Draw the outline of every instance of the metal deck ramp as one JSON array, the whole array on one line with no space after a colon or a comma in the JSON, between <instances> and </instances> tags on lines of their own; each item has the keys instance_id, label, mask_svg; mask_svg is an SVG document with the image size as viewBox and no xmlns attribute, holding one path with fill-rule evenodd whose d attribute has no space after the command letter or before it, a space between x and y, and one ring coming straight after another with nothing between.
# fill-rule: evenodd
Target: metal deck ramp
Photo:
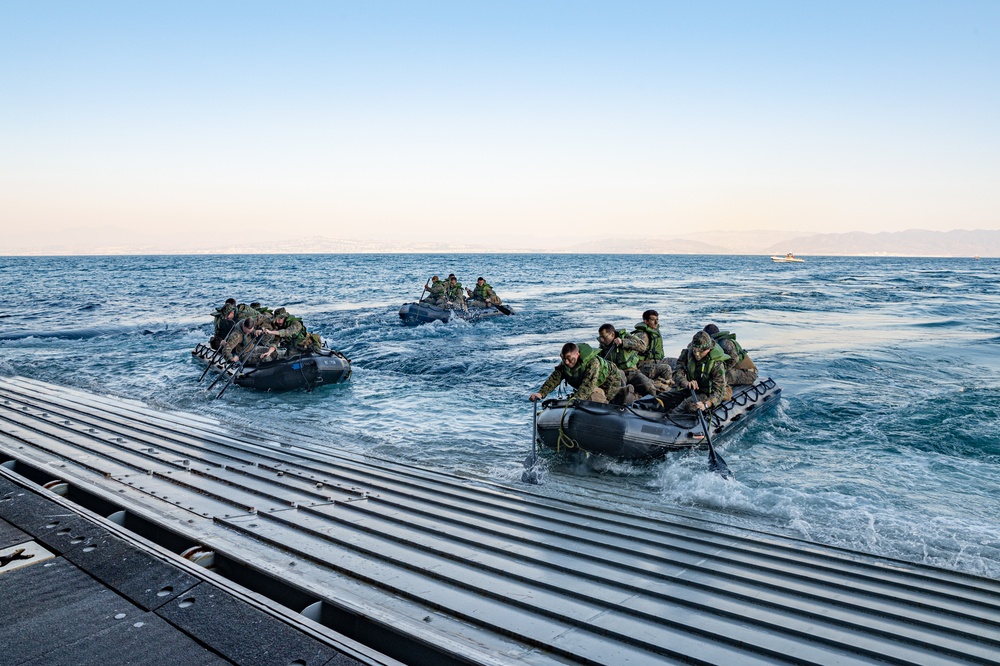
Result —
<instances>
[{"instance_id":1,"label":"metal deck ramp","mask_svg":"<svg viewBox=\"0 0 1000 666\"><path fill-rule=\"evenodd\" d=\"M557 502L523 488L496 486L407 465L375 461L308 442L280 442L232 432L209 418L154 410L138 403L10 377L0 379L0 462L37 482L67 482L67 497L175 551L198 550L219 573L345 635L411 664L820 664L1000 664L1000 582L929 567L891 561L666 512L653 518L634 516L579 502Z\"/></svg>"}]
</instances>

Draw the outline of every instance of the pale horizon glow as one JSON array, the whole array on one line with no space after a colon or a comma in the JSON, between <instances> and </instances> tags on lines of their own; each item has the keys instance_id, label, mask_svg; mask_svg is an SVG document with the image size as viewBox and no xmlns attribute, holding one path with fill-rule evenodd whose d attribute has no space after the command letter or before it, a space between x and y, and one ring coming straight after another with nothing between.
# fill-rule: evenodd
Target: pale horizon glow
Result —
<instances>
[{"instance_id":1,"label":"pale horizon glow","mask_svg":"<svg viewBox=\"0 0 1000 666\"><path fill-rule=\"evenodd\" d=\"M8 242L44 241L117 227L154 239L198 235L211 245L243 237L366 239L449 243L487 239L513 246L538 246L572 237L662 238L712 230L763 229L805 233L888 232L907 230L1000 229L1000 2L619 2L373 2L6 3L0 7L0 91L0 215Z\"/></svg>"}]
</instances>

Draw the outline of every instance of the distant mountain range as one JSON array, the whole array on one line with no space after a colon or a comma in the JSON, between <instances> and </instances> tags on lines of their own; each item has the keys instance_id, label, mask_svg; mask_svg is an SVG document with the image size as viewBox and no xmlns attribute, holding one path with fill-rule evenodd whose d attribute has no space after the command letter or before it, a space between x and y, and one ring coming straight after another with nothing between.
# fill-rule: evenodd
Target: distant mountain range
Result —
<instances>
[{"instance_id":1,"label":"distant mountain range","mask_svg":"<svg viewBox=\"0 0 1000 666\"><path fill-rule=\"evenodd\" d=\"M195 237L180 239L154 238L109 228L94 231L50 235L44 239L8 237L0 249L0 255L151 254L289 254L302 253L511 253L516 252L646 254L735 254L768 255L792 252L800 256L885 256L1000 257L1000 230L957 230L946 232L910 230L900 232L816 234L767 230L715 231L661 238L599 238L566 246L542 247L510 243L478 244L455 244L377 240L340 240L323 237L314 237L266 242L210 244Z\"/></svg>"},{"instance_id":2,"label":"distant mountain range","mask_svg":"<svg viewBox=\"0 0 1000 666\"><path fill-rule=\"evenodd\" d=\"M1000 257L1000 231L983 230L942 232L919 230L908 230L903 232L819 234L787 233L772 231L717 232L641 241L628 239L598 240L578 244L566 249L571 252L698 254L783 254L793 252L797 255L842 256L887 256Z\"/></svg>"},{"instance_id":3,"label":"distant mountain range","mask_svg":"<svg viewBox=\"0 0 1000 666\"><path fill-rule=\"evenodd\" d=\"M1000 257L1000 231L983 230L938 232L919 230L910 230L902 232L873 234L861 232L815 235L797 239L795 254L871 256L872 255L964 257ZM788 245L779 243L769 247L767 252L780 252Z\"/></svg>"}]
</instances>

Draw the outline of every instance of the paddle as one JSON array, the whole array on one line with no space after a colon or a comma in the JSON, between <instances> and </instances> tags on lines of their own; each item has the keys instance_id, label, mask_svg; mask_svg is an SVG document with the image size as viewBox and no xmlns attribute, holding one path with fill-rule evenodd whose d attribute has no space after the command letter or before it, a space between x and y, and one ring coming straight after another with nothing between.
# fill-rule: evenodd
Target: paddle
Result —
<instances>
[{"instance_id":1,"label":"paddle","mask_svg":"<svg viewBox=\"0 0 1000 666\"><path fill-rule=\"evenodd\" d=\"M203 380L207 373L212 367L219 354L219 350L215 350L213 354L209 359L206 367L199 379L198 382L199 383ZM219 349L225 344L224 340Z\"/></svg>"},{"instance_id":2,"label":"paddle","mask_svg":"<svg viewBox=\"0 0 1000 666\"><path fill-rule=\"evenodd\" d=\"M419 297L418 298L418 303L422 301L422 298L424 294L428 291L428 286L430 282L430 278L428 278Z\"/></svg>"},{"instance_id":3,"label":"paddle","mask_svg":"<svg viewBox=\"0 0 1000 666\"><path fill-rule=\"evenodd\" d=\"M488 304L495 308L503 314L508 316L512 314L512 312L510 308L501 304L494 303L489 301L487 301Z\"/></svg>"},{"instance_id":4,"label":"paddle","mask_svg":"<svg viewBox=\"0 0 1000 666\"><path fill-rule=\"evenodd\" d=\"M226 376L226 367L223 367L217 376L213 381L206 389L206 391L210 391L219 380ZM239 321L231 330L227 338L227 343L229 337L238 330L243 331L243 325L250 317L246 317ZM219 349L213 357L208 367L213 367L214 362L218 358L218 354L221 354L225 345L221 345Z\"/></svg>"},{"instance_id":5,"label":"paddle","mask_svg":"<svg viewBox=\"0 0 1000 666\"><path fill-rule=\"evenodd\" d=\"M705 438L708 444L709 450L709 470L720 474L723 478L728 479L732 478L732 474L723 458L717 454L711 441L710 436L709 428L702 410L697 410L700 422L705 434ZM689 388L692 397L697 404L698 398L694 389Z\"/></svg>"},{"instance_id":6,"label":"paddle","mask_svg":"<svg viewBox=\"0 0 1000 666\"><path fill-rule=\"evenodd\" d=\"M224 340L220 343L219 348L215 350L213 355L208 359L208 363L206 367L198 381L199 384L203 380L207 373L213 366L219 355L220 355L223 348L228 342L229 338L240 324L235 322L234 322Z\"/></svg>"},{"instance_id":7,"label":"paddle","mask_svg":"<svg viewBox=\"0 0 1000 666\"><path fill-rule=\"evenodd\" d=\"M231 386L235 379L243 370L247 361L259 345L260 341L265 337L263 332L258 335L252 348L245 358L240 362L239 366L232 375L229 380L216 396L215 399L221 398L224 392Z\"/></svg>"},{"instance_id":8,"label":"paddle","mask_svg":"<svg viewBox=\"0 0 1000 666\"><path fill-rule=\"evenodd\" d=\"M535 467L537 460L537 417L538 411L536 402L532 402L533 412L532 441L532 447L529 456L525 459L524 466L525 467L521 478L522 482L536 485L540 484L540 480L539 475Z\"/></svg>"}]
</instances>

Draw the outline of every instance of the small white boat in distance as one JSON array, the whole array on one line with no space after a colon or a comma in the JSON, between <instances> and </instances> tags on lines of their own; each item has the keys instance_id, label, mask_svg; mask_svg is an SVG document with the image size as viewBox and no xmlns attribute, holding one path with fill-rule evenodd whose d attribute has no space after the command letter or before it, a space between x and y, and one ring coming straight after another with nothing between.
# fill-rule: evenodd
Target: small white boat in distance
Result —
<instances>
[{"instance_id":1,"label":"small white boat in distance","mask_svg":"<svg viewBox=\"0 0 1000 666\"><path fill-rule=\"evenodd\" d=\"M788 253L783 256L778 256L776 255L771 257L772 261L778 263L804 263L805 260L797 257L795 257L793 253Z\"/></svg>"}]
</instances>

